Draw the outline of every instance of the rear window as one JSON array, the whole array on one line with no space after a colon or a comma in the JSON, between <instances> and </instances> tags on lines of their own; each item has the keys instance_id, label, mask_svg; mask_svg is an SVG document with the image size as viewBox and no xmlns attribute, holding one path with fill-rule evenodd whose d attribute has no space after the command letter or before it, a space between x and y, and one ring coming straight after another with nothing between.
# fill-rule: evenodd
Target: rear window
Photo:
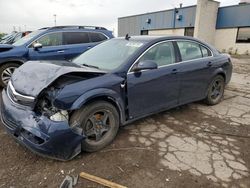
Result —
<instances>
[{"instance_id":1,"label":"rear window","mask_svg":"<svg viewBox=\"0 0 250 188\"><path fill-rule=\"evenodd\" d=\"M188 41L177 41L177 44L179 48L182 60L182 61L186 61L200 58L205 57L207 57L212 55L210 51L206 47L202 46L199 44L194 42Z\"/></svg>"},{"instance_id":2,"label":"rear window","mask_svg":"<svg viewBox=\"0 0 250 188\"><path fill-rule=\"evenodd\" d=\"M201 45L201 49L203 56L203 57L207 57L212 55L210 51L211 50L209 50L206 48L202 46Z\"/></svg>"},{"instance_id":3,"label":"rear window","mask_svg":"<svg viewBox=\"0 0 250 188\"><path fill-rule=\"evenodd\" d=\"M66 45L75 44L89 43L90 42L89 40L88 33L86 32L64 32L63 35L64 44Z\"/></svg>"},{"instance_id":4,"label":"rear window","mask_svg":"<svg viewBox=\"0 0 250 188\"><path fill-rule=\"evenodd\" d=\"M108 39L107 38L107 37L100 33L89 33L90 38L91 42L100 42Z\"/></svg>"}]
</instances>

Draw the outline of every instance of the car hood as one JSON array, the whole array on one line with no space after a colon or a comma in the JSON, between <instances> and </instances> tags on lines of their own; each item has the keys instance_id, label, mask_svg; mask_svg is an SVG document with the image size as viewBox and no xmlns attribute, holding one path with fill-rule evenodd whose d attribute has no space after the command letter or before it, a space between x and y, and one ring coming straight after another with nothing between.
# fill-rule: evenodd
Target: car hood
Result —
<instances>
[{"instance_id":1,"label":"car hood","mask_svg":"<svg viewBox=\"0 0 250 188\"><path fill-rule=\"evenodd\" d=\"M8 44L0 44L0 52L4 52L10 50L15 47L15 46Z\"/></svg>"},{"instance_id":2,"label":"car hood","mask_svg":"<svg viewBox=\"0 0 250 188\"><path fill-rule=\"evenodd\" d=\"M37 97L41 91L45 88L46 88L53 82L61 76L66 74L73 73L106 73L106 72L93 68L83 67L67 61L50 61L52 62L44 61L31 61L26 63L17 69L14 73L11 79L12 84L16 91L21 94L30 96Z\"/></svg>"}]
</instances>

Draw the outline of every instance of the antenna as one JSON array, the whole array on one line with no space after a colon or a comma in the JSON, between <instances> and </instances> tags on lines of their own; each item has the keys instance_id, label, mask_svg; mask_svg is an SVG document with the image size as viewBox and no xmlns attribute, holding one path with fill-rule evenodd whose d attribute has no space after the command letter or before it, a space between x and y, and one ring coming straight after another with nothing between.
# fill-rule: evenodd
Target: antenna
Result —
<instances>
[{"instance_id":1,"label":"antenna","mask_svg":"<svg viewBox=\"0 0 250 188\"><path fill-rule=\"evenodd\" d=\"M128 33L127 35L126 33L125 39L128 40L131 38Z\"/></svg>"}]
</instances>

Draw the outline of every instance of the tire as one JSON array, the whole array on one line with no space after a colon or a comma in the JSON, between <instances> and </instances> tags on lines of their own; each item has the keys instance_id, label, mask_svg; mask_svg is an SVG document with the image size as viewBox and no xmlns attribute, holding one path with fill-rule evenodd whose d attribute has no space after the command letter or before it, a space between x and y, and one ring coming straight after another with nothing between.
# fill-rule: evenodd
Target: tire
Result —
<instances>
[{"instance_id":1,"label":"tire","mask_svg":"<svg viewBox=\"0 0 250 188\"><path fill-rule=\"evenodd\" d=\"M0 86L5 87L7 86L8 82L12 75L15 69L19 67L20 65L16 63L7 63L3 65L0 68Z\"/></svg>"},{"instance_id":2,"label":"tire","mask_svg":"<svg viewBox=\"0 0 250 188\"><path fill-rule=\"evenodd\" d=\"M219 103L222 99L224 94L225 82L224 76L218 75L216 76L215 76L209 85L206 100L205 98L205 103L209 105L215 105Z\"/></svg>"},{"instance_id":3,"label":"tire","mask_svg":"<svg viewBox=\"0 0 250 188\"><path fill-rule=\"evenodd\" d=\"M117 134L119 127L119 115L115 107L111 104L105 101L97 101L87 105L80 109L74 112L70 119L70 126L74 129L79 133L79 132L87 137L82 141L82 150L88 152L94 152L99 150L105 147L111 143L114 139ZM105 120L105 114L109 117ZM100 137L101 134L101 139Z\"/></svg>"}]
</instances>

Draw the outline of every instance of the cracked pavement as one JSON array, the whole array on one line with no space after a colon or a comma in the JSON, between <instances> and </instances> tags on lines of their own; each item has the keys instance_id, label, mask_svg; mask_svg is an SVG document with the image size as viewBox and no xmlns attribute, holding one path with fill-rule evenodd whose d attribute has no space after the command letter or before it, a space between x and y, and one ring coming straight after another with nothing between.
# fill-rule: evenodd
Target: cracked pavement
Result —
<instances>
[{"instance_id":1,"label":"cracked pavement","mask_svg":"<svg viewBox=\"0 0 250 188\"><path fill-rule=\"evenodd\" d=\"M197 103L186 105L174 110L160 114L165 117L159 121L155 118L149 118L136 124L129 128L130 132L129 141L134 143L138 142L146 147L151 147L155 148L159 156L159 163L166 168L171 170L180 172L185 171L197 176L202 176L213 182L215 186L232 187L250 187L249 181L246 185L241 183L241 179L249 178L249 161L245 161L242 157L242 149L239 143L239 138L243 139L248 144L250 137L250 60L243 60L233 59L234 65L234 71L231 82L226 88L224 99L220 104L213 106L207 106L201 103ZM183 113L187 113L187 110L196 111L193 117L185 117L177 110L181 110Z\"/></svg>"}]
</instances>

